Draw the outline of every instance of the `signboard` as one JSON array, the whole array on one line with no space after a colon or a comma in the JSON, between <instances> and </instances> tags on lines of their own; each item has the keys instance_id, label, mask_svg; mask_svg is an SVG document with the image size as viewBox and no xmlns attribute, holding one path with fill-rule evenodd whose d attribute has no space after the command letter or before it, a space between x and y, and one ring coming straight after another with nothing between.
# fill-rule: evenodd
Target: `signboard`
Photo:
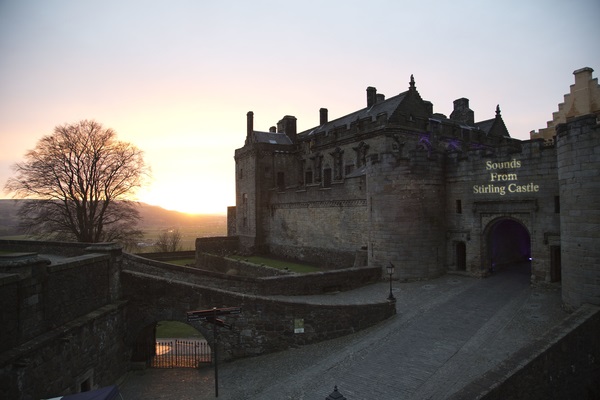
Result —
<instances>
[{"instance_id":1,"label":"signboard","mask_svg":"<svg viewBox=\"0 0 600 400\"><path fill-rule=\"evenodd\" d=\"M295 319L294 322L294 333L304 333L304 320L302 319Z\"/></svg>"},{"instance_id":2,"label":"signboard","mask_svg":"<svg viewBox=\"0 0 600 400\"><path fill-rule=\"evenodd\" d=\"M225 327L229 329L233 329L231 325L226 323L221 319L216 318L217 316L226 315L234 315L241 314L241 307L230 307L228 308L216 308L207 310L191 311L186 313L188 323L189 322L200 321L204 321L215 324L215 325Z\"/></svg>"}]
</instances>

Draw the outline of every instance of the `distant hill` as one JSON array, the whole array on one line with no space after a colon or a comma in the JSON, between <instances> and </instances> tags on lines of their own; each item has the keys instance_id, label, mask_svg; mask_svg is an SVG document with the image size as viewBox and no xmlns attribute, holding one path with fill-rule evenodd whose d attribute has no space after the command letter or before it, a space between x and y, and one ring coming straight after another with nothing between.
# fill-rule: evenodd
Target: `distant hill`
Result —
<instances>
[{"instance_id":1,"label":"distant hill","mask_svg":"<svg viewBox=\"0 0 600 400\"><path fill-rule=\"evenodd\" d=\"M141 217L139 225L141 229L150 229L157 230L175 228L188 228L199 227L208 228L213 235L226 235L227 219L225 215L216 215L206 214L192 215L162 208L144 203L139 203L139 209ZM22 200L6 199L0 199L0 236L20 235L18 228L18 219L16 215L19 205Z\"/></svg>"},{"instance_id":2,"label":"distant hill","mask_svg":"<svg viewBox=\"0 0 600 400\"><path fill-rule=\"evenodd\" d=\"M18 235L20 233L18 229L18 223L17 212L18 208L19 200L4 199L0 199L0 236Z\"/></svg>"}]
</instances>

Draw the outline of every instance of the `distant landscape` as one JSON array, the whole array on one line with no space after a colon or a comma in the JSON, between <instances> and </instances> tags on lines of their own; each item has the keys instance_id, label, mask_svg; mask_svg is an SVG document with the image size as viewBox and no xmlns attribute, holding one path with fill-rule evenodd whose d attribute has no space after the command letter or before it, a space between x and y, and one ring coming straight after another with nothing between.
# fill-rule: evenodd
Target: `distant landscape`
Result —
<instances>
[{"instance_id":1,"label":"distant landscape","mask_svg":"<svg viewBox=\"0 0 600 400\"><path fill-rule=\"evenodd\" d=\"M196 237L227 236L227 219L225 215L192 215L162 208L144 203L139 203L139 209L141 217L139 227L144 233L144 238L139 244L139 252L154 252L153 244L160 233L169 230L178 229L182 235L181 250L193 250ZM25 239L23 232L19 230L17 212L21 200L5 199L0 199L0 239Z\"/></svg>"}]
</instances>

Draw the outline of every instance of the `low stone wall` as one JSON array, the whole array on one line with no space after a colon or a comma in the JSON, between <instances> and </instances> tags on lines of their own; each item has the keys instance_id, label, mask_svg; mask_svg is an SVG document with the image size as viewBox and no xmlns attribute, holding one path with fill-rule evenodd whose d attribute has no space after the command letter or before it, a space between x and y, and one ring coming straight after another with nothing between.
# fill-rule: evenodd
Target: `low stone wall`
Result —
<instances>
[{"instance_id":1,"label":"low stone wall","mask_svg":"<svg viewBox=\"0 0 600 400\"><path fill-rule=\"evenodd\" d=\"M68 258L52 264L34 253L26 253L14 258L7 256L0 261L0 272L6 274L0 286L0 298L4 299L2 310L2 328L0 332L0 351L24 342L80 316L90 312L111 302L110 295L110 256L105 254L89 254Z\"/></svg>"},{"instance_id":2,"label":"low stone wall","mask_svg":"<svg viewBox=\"0 0 600 400\"><path fill-rule=\"evenodd\" d=\"M238 275L255 278L260 277L282 275L287 275L289 272L262 265L259 265L245 261L206 253L196 253L196 266L199 268L230 275Z\"/></svg>"},{"instance_id":3,"label":"low stone wall","mask_svg":"<svg viewBox=\"0 0 600 400\"><path fill-rule=\"evenodd\" d=\"M187 279L191 282L205 285L209 283L212 287L258 295L310 295L350 290L381 280L381 267L362 267L303 274L294 274L271 268L233 259L229 259L208 254L201 254L197 261L202 267L187 267L166 263L124 253L124 268L133 271L151 274L171 279L180 278L187 274ZM244 268L244 273L235 274L230 272ZM250 274L257 275L251 278Z\"/></svg>"},{"instance_id":4,"label":"low stone wall","mask_svg":"<svg viewBox=\"0 0 600 400\"><path fill-rule=\"evenodd\" d=\"M333 305L300 303L241 293L208 287L192 283L187 280L181 281L133 271L124 270L122 276L124 292L128 301L129 320L130 324L128 342L133 342L146 326L163 319L185 321L187 311L216 307L242 307L242 314L234 316L223 316L225 322L234 326L232 330L220 329L220 356L225 360L257 355L284 350L294 346L309 344L353 333L387 319L395 314L395 304L384 301L378 303L350 305ZM192 322L208 340L213 346L212 326L201 322ZM162 293L170 293L169 308L165 307Z\"/></svg>"},{"instance_id":5,"label":"low stone wall","mask_svg":"<svg viewBox=\"0 0 600 400\"><path fill-rule=\"evenodd\" d=\"M287 259L298 260L325 268L336 269L344 269L354 265L356 258L356 251L342 251L331 249L305 246L299 247L271 244L269 246L269 253L277 257L282 257Z\"/></svg>"},{"instance_id":6,"label":"low stone wall","mask_svg":"<svg viewBox=\"0 0 600 400\"><path fill-rule=\"evenodd\" d=\"M79 392L86 388L94 388L113 384L126 373L129 364L130 352L126 347L122 339L125 335L124 303L118 303L105 306L40 335L31 340L0 354L0 399L26 400L47 398Z\"/></svg>"},{"instance_id":7,"label":"low stone wall","mask_svg":"<svg viewBox=\"0 0 600 400\"><path fill-rule=\"evenodd\" d=\"M195 243L195 247L196 253L209 253L221 255L234 253L239 251L239 236L228 236L226 237L215 237L197 238Z\"/></svg>"},{"instance_id":8,"label":"low stone wall","mask_svg":"<svg viewBox=\"0 0 600 400\"><path fill-rule=\"evenodd\" d=\"M482 377L473 382L452 397L452 399L476 399L493 400L516 399L544 400L549 399L600 399L600 342L599 338L600 326L600 307L589 305L583 305L563 322L535 343L518 352L498 367L485 373Z\"/></svg>"},{"instance_id":9,"label":"low stone wall","mask_svg":"<svg viewBox=\"0 0 600 400\"><path fill-rule=\"evenodd\" d=\"M267 277L259 279L261 286L260 293L264 295L311 295L341 291L348 291L372 283L381 281L381 268L377 267L361 267L311 273Z\"/></svg>"},{"instance_id":10,"label":"low stone wall","mask_svg":"<svg viewBox=\"0 0 600 400\"><path fill-rule=\"evenodd\" d=\"M72 257L85 254L87 249L90 245L89 243L63 242L40 241L26 240L0 240L0 250L5 251L24 252L28 252L53 254L66 257Z\"/></svg>"},{"instance_id":11,"label":"low stone wall","mask_svg":"<svg viewBox=\"0 0 600 400\"><path fill-rule=\"evenodd\" d=\"M165 252L136 253L139 256L155 260L162 261L176 260L187 259L194 259L197 253L193 250L189 251Z\"/></svg>"}]
</instances>

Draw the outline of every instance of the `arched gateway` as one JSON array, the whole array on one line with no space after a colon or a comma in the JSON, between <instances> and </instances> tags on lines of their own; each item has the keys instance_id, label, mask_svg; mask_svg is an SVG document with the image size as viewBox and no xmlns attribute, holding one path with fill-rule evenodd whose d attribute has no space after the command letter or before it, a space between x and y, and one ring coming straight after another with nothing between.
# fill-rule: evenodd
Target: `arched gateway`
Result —
<instances>
[{"instance_id":1,"label":"arched gateway","mask_svg":"<svg viewBox=\"0 0 600 400\"><path fill-rule=\"evenodd\" d=\"M490 222L484 231L482 246L483 246L482 257L484 261L483 265L488 267L491 273L496 272L511 266L517 268L519 272L526 273L531 276L531 240L529 231L521 222L513 218L501 217Z\"/></svg>"}]
</instances>

